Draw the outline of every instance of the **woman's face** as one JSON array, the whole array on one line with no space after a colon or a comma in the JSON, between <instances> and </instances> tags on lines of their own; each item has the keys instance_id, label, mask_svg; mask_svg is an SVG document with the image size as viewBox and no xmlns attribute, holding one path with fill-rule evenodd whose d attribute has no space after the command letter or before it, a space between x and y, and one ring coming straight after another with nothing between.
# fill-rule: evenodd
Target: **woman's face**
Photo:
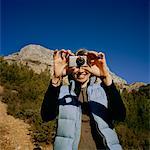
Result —
<instances>
[{"instance_id":1,"label":"woman's face","mask_svg":"<svg viewBox=\"0 0 150 150\"><path fill-rule=\"evenodd\" d=\"M82 84L86 82L89 78L91 74L87 71L84 69L82 68L84 67L81 67L77 68L79 67L73 67L73 69L72 74L74 79Z\"/></svg>"}]
</instances>

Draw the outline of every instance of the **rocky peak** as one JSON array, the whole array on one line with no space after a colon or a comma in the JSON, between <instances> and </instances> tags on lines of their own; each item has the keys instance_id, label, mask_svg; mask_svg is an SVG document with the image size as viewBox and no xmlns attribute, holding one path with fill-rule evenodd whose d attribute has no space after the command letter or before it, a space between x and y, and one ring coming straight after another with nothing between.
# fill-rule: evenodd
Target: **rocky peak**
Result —
<instances>
[{"instance_id":1,"label":"rocky peak","mask_svg":"<svg viewBox=\"0 0 150 150\"><path fill-rule=\"evenodd\" d=\"M31 45L28 45L24 47L19 51L21 52L14 53L5 57L4 56L4 61L5 60L10 63L14 62L21 63L21 64L29 66L29 68L33 69L35 72L39 74L40 73L46 69L50 70L51 71L52 71L53 61L53 50L48 49L39 45L29 44Z\"/></svg>"},{"instance_id":2,"label":"rocky peak","mask_svg":"<svg viewBox=\"0 0 150 150\"><path fill-rule=\"evenodd\" d=\"M31 44L33 45L28 45L22 48L19 53L19 56L22 61L26 61L39 62L44 64L44 63L49 65L53 64L52 63L53 58L52 60L53 51L43 47L39 45L35 45Z\"/></svg>"},{"instance_id":3,"label":"rocky peak","mask_svg":"<svg viewBox=\"0 0 150 150\"><path fill-rule=\"evenodd\" d=\"M18 52L12 54L4 57L4 61L5 60L10 63L14 62L21 63L21 64L29 66L32 69L37 73L40 73L46 69L50 70L51 73L53 73L53 54L54 50L51 50L47 48L43 47L39 45L38 45L31 44L24 47ZM115 83L124 84L128 83L123 79L112 72L110 70L110 74L111 74L113 79Z\"/></svg>"}]
</instances>

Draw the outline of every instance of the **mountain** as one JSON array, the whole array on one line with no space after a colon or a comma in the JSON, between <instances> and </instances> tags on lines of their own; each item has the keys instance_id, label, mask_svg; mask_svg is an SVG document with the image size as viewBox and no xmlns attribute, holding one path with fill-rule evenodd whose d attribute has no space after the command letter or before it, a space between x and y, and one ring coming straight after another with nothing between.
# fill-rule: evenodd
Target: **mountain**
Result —
<instances>
[{"instance_id":1,"label":"mountain","mask_svg":"<svg viewBox=\"0 0 150 150\"><path fill-rule=\"evenodd\" d=\"M133 91L139 91L140 88L145 87L149 84L147 84L142 82L134 82L136 83L128 84L118 84L118 86L121 93L123 90L127 90L128 94L129 93Z\"/></svg>"},{"instance_id":2,"label":"mountain","mask_svg":"<svg viewBox=\"0 0 150 150\"><path fill-rule=\"evenodd\" d=\"M5 60L10 63L16 62L17 63L21 63L21 64L29 66L29 68L33 69L35 72L39 74L40 73L46 69L48 69L53 75L53 56L54 50L51 50L47 48L43 47L39 45L38 45L31 44L24 47L18 52L12 54L4 57L4 61ZM110 71L110 75L111 74L113 79L115 83L124 84L128 83L123 79L114 73Z\"/></svg>"},{"instance_id":3,"label":"mountain","mask_svg":"<svg viewBox=\"0 0 150 150\"><path fill-rule=\"evenodd\" d=\"M55 130L57 126L56 121L50 122L46 123L41 121L40 111L41 103L45 94L48 85L49 77L47 74L40 74L38 75L34 73L29 71L27 68L21 69L25 67L17 67L16 65L10 66L4 62L2 57L0 66L2 72L0 75L1 86L0 87L0 101L7 103L8 107L7 111L9 115L25 120L26 123L30 123L32 128L30 129L31 133L30 134L33 140L36 147L41 145L44 147L41 149L50 149L47 144L51 145L55 136ZM149 95L150 88L150 84L146 84L141 82L137 82L129 85L125 80L111 72L110 72L116 84L126 108L126 117L125 121L120 123L116 122L115 126L115 130L117 131L120 142L124 150L133 149L149 149L149 126L150 94ZM49 69L52 74L53 70L53 55L54 51L43 47L39 45L27 45L18 52L3 58L10 63L15 62L19 64L21 63L28 66L33 69L37 73L39 73L45 69ZM8 115L6 115L6 111L0 102L0 113L5 116L0 116L1 119L0 122L2 128L1 132L0 143L4 144L7 146L12 146L10 142L11 141L15 143L11 143L20 146L19 149L23 146L23 144L19 137L22 136L24 142L29 137L24 136L24 132L21 125L21 129L15 124L11 123L16 119L8 120ZM19 133L17 132L23 133L18 136L11 136L14 134L7 134L13 132ZM17 131L15 127L14 128L14 124L18 129ZM8 130L12 128L14 130ZM6 122L8 126L7 128Z\"/></svg>"},{"instance_id":4,"label":"mountain","mask_svg":"<svg viewBox=\"0 0 150 150\"><path fill-rule=\"evenodd\" d=\"M12 63L14 62L29 66L29 68L33 69L35 72L39 74L40 73L46 69L50 70L50 71L54 70L52 69L53 65L53 50L50 50L39 45L28 45L24 47L20 50L20 51L4 57L4 61L5 59L8 63Z\"/></svg>"}]
</instances>

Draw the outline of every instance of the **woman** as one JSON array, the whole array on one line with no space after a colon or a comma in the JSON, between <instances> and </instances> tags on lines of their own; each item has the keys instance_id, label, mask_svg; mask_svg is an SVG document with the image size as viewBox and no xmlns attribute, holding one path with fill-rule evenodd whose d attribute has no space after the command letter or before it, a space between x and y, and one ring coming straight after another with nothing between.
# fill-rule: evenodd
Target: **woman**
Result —
<instances>
[{"instance_id":1,"label":"woman","mask_svg":"<svg viewBox=\"0 0 150 150\"><path fill-rule=\"evenodd\" d=\"M125 108L122 101L120 96L114 84L111 76L107 68L106 61L104 53L100 53L93 51L88 51L81 48L75 55L79 57L84 55L87 60L85 65L77 63L78 64L69 68L69 60L74 54L69 51L55 51L54 56L54 74L44 98L41 110L41 116L44 121L49 121L53 119L58 115L58 122L57 133L55 138L54 147L55 150L75 150L79 149L83 150L108 149L118 150L122 149L120 144L116 133L113 129L113 120L123 121L125 118ZM63 85L62 82L63 77L68 75L69 81L69 85Z\"/></svg>"}]
</instances>

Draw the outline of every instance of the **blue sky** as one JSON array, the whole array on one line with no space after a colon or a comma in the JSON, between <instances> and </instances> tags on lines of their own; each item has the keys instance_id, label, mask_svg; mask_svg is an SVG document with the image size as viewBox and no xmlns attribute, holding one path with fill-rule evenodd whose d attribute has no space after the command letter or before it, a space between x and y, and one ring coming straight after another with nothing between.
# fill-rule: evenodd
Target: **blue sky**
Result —
<instances>
[{"instance_id":1,"label":"blue sky","mask_svg":"<svg viewBox=\"0 0 150 150\"><path fill-rule=\"evenodd\" d=\"M149 67L148 26L149 28L148 21L148 0L1 0L1 30L0 55L7 55L20 50L24 46L30 44L39 44L50 49L62 49L60 48L69 49L75 51L80 48L85 48L104 52L106 55L108 65L112 71L131 83L138 81L149 83L149 72L148 67Z\"/></svg>"}]
</instances>

